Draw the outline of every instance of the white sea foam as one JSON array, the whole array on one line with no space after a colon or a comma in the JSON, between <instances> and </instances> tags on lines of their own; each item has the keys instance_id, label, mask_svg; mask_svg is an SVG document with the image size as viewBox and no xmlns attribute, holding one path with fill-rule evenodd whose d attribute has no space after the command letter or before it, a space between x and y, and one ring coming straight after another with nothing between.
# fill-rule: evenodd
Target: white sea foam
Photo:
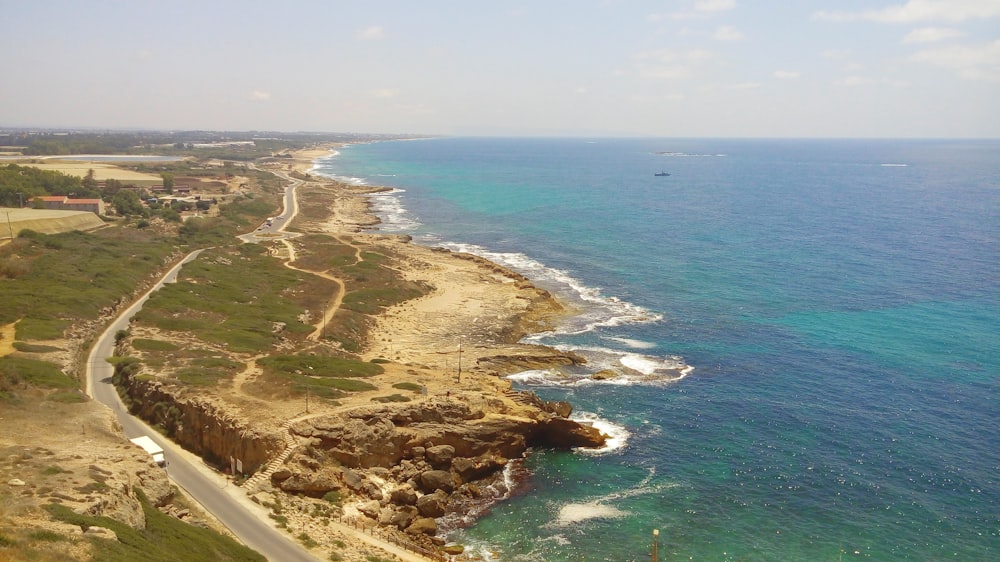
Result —
<instances>
[{"instance_id":1,"label":"white sea foam","mask_svg":"<svg viewBox=\"0 0 1000 562\"><path fill-rule=\"evenodd\" d=\"M567 526L591 519L613 519L625 516L629 514L612 506L604 505L599 500L594 502L569 504L562 507L558 514L554 524L558 526Z\"/></svg>"},{"instance_id":2,"label":"white sea foam","mask_svg":"<svg viewBox=\"0 0 1000 562\"><path fill-rule=\"evenodd\" d=\"M417 229L421 225L405 207L399 195L406 192L402 189L394 188L389 191L385 191L369 194L373 210L382 222L382 229L390 231L408 231Z\"/></svg>"},{"instance_id":3,"label":"white sea foam","mask_svg":"<svg viewBox=\"0 0 1000 562\"><path fill-rule=\"evenodd\" d=\"M620 337L606 337L605 339L618 342L634 349L651 349L657 347L656 343Z\"/></svg>"},{"instance_id":4,"label":"white sea foam","mask_svg":"<svg viewBox=\"0 0 1000 562\"><path fill-rule=\"evenodd\" d=\"M623 490L586 502L576 502L567 504L561 507L554 521L548 525L559 527L563 527L594 519L612 519L630 515L625 510L610 504L633 497L657 493L676 486L676 484L668 483L654 484L655 470L650 468L647 476L636 486Z\"/></svg>"},{"instance_id":5,"label":"white sea foam","mask_svg":"<svg viewBox=\"0 0 1000 562\"><path fill-rule=\"evenodd\" d=\"M523 340L528 343L540 343L560 335L578 335L628 324L661 322L663 316L614 296L605 296L600 288L588 286L566 271L550 267L520 252L496 252L477 245L443 241L432 235L425 235L421 242L439 245L454 251L478 255L523 274L541 286L579 304L579 314L570 319L555 332L530 335ZM679 380L692 371L679 357L624 352L607 348L580 348L576 345L554 345L563 351L584 352L593 371L610 371L620 376L592 378L588 375L572 376L554 370L522 372L511 376L514 381L530 385L589 385L593 384L622 385ZM390 231L414 231L422 225L406 208L401 197L406 190L395 188L369 195L373 210L382 220L381 228ZM607 340L616 342L634 350L648 350L656 347L655 343L622 337L604 336ZM338 178L359 185L368 185L363 178ZM336 155L332 154L321 160L332 160Z\"/></svg>"},{"instance_id":6,"label":"white sea foam","mask_svg":"<svg viewBox=\"0 0 1000 562\"><path fill-rule=\"evenodd\" d=\"M662 315L651 312L642 307L613 296L605 296L599 288L588 286L565 271L550 267L522 253L516 252L494 252L474 244L444 243L443 246L454 251L478 255L522 273L535 282L557 293L581 302L585 309L572 323L559 329L562 334L579 334L589 332L602 327L612 327L624 324L654 322L662 320Z\"/></svg>"},{"instance_id":7,"label":"white sea foam","mask_svg":"<svg viewBox=\"0 0 1000 562\"><path fill-rule=\"evenodd\" d=\"M591 386L595 385L624 386L641 384L646 385L678 382L695 370L678 356L658 356L624 352L602 347L575 346L568 344L554 344L553 347L561 351L572 352L582 356L587 360L587 372L568 373L557 369L530 370L508 375L508 379L526 386ZM594 377L599 372L604 376Z\"/></svg>"},{"instance_id":8,"label":"white sea foam","mask_svg":"<svg viewBox=\"0 0 1000 562\"><path fill-rule=\"evenodd\" d=\"M595 428L608 437L605 447L598 449L591 449L579 448L575 450L581 453L591 455L604 455L621 449L625 447L631 434L625 427L601 418L594 414L587 412L576 412L571 418L572 420L582 424L590 425Z\"/></svg>"},{"instance_id":9,"label":"white sea foam","mask_svg":"<svg viewBox=\"0 0 1000 562\"><path fill-rule=\"evenodd\" d=\"M901 163L883 163L879 166L886 167L907 167L908 165L909 164Z\"/></svg>"},{"instance_id":10,"label":"white sea foam","mask_svg":"<svg viewBox=\"0 0 1000 562\"><path fill-rule=\"evenodd\" d=\"M548 370L528 370L507 376L508 379L517 382L525 384L547 384L555 378L561 376L556 371Z\"/></svg>"}]
</instances>

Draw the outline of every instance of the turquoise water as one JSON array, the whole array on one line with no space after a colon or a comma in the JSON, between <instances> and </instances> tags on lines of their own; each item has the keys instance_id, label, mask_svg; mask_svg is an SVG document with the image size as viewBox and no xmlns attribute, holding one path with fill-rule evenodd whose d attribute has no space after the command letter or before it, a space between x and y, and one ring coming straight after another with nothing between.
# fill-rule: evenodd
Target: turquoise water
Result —
<instances>
[{"instance_id":1,"label":"turquoise water","mask_svg":"<svg viewBox=\"0 0 1000 562\"><path fill-rule=\"evenodd\" d=\"M586 354L590 365L564 377L542 371L515 375L516 386L575 404L578 414L611 432L624 443L601 453L535 451L523 464L529 476L471 527L455 526L449 536L502 561L650 560L653 529L659 529L659 560L1000 560L1000 148L995 141L617 140L455 139L354 145L318 163L317 172L400 189L373 199L388 231L405 232L425 243L474 251L520 270L545 287L580 306L583 313L556 332L530 338ZM616 380L597 384L586 376L606 367L622 374Z\"/></svg>"}]
</instances>

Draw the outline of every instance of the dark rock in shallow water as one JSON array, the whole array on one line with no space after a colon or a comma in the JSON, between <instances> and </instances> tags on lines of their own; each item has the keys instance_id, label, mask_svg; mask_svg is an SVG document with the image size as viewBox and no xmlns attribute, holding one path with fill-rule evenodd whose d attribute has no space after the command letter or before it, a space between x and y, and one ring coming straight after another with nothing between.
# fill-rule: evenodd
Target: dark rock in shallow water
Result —
<instances>
[{"instance_id":1,"label":"dark rock in shallow water","mask_svg":"<svg viewBox=\"0 0 1000 562\"><path fill-rule=\"evenodd\" d=\"M607 436L601 433L598 429L562 417L553 417L543 423L539 438L542 445L560 449L565 449L577 447L599 448L606 444Z\"/></svg>"}]
</instances>

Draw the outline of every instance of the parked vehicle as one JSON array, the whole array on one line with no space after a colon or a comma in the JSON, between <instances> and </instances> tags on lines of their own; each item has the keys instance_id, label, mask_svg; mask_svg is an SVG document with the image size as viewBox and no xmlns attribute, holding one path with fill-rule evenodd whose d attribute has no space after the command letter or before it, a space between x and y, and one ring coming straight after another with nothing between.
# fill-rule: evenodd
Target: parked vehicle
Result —
<instances>
[{"instance_id":1,"label":"parked vehicle","mask_svg":"<svg viewBox=\"0 0 1000 562\"><path fill-rule=\"evenodd\" d=\"M166 466L163 449L158 445L148 436L141 436L129 440L144 449L149 454L150 454L153 460L158 466L162 467Z\"/></svg>"}]
</instances>

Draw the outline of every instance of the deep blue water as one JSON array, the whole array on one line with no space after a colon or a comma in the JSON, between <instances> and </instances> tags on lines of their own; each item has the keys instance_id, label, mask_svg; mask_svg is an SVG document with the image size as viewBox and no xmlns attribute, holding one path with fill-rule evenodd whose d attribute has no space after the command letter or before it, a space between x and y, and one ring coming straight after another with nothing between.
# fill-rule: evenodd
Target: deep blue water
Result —
<instances>
[{"instance_id":1,"label":"deep blue water","mask_svg":"<svg viewBox=\"0 0 1000 562\"><path fill-rule=\"evenodd\" d=\"M516 383L548 399L565 399L626 442L605 454L537 451L524 463L531 475L526 485L470 528L453 531L451 538L493 553L493 559L534 561L649 560L653 529L659 529L659 560L1000 560L1000 141L477 139L463 138L353 145L317 165L318 172L402 189L375 199L386 230L407 232L423 242L475 251L520 270L582 309L583 314L556 332L533 340L579 350L592 361L567 382L549 373L524 373ZM606 367L622 373L614 382L594 383L586 375Z\"/></svg>"}]
</instances>

